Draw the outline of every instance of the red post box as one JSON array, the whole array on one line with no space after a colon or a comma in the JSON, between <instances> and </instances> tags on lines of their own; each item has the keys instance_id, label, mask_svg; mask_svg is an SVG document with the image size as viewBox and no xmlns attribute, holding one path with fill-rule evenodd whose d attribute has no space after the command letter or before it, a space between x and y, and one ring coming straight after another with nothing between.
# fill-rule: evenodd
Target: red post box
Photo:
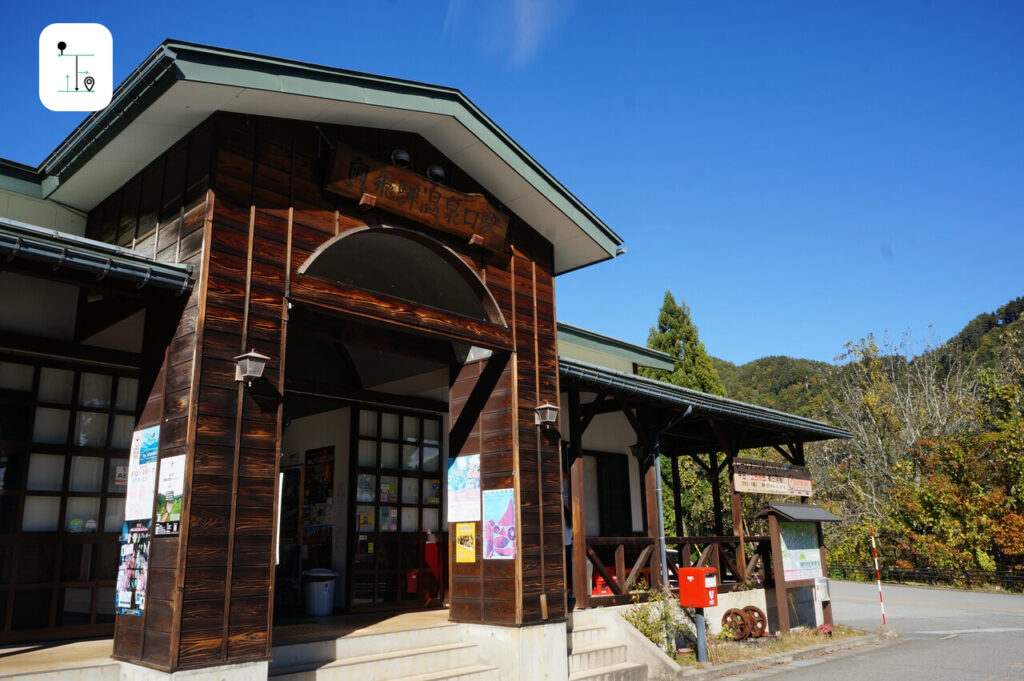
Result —
<instances>
[{"instance_id":1,"label":"red post box","mask_svg":"<svg viewBox=\"0 0 1024 681\"><path fill-rule=\"evenodd\" d=\"M713 607L717 605L717 570L712 567L701 567L697 568L678 568L679 596L680 607L697 608Z\"/></svg>"}]
</instances>

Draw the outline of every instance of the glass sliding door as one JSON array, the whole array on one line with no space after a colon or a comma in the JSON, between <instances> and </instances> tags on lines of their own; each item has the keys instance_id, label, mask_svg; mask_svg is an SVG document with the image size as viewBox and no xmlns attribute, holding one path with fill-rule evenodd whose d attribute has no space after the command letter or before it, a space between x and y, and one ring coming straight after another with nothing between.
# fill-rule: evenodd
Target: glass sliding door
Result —
<instances>
[{"instance_id":1,"label":"glass sliding door","mask_svg":"<svg viewBox=\"0 0 1024 681\"><path fill-rule=\"evenodd\" d=\"M421 607L441 602L444 586L443 560L446 552L446 537L441 531L442 487L442 459L441 420L437 415L361 407L353 410L353 447L351 485L351 571L349 601L352 610L362 610Z\"/></svg>"}]
</instances>

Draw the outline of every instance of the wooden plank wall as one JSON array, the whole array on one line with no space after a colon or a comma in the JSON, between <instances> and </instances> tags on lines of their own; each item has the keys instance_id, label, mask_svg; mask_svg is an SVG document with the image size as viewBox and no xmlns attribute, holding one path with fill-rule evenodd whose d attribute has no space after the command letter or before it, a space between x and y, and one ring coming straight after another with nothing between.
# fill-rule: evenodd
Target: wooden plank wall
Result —
<instances>
[{"instance_id":1,"label":"wooden plank wall","mask_svg":"<svg viewBox=\"0 0 1024 681\"><path fill-rule=\"evenodd\" d=\"M369 224L387 224L421 230L454 250L487 284L514 332L515 353L496 353L497 380L456 452L481 452L485 489L516 488L519 519L519 557L514 561L489 561L458 568L453 578L453 619L511 625L542 621L541 595L546 597L548 620L564 619L560 461L557 446L542 439L533 422L535 405L558 400L551 245L514 215L506 251L490 254L449 236L376 209L361 211L356 202L322 190L332 140L340 139L385 159L396 146L409 151L417 173L436 163L446 168L446 184L469 193L483 189L417 135L220 113L110 197L90 215L90 236L154 252L160 259L197 264L198 283L163 356L142 426L162 420L161 455L189 454L181 538L154 538L149 602L145 618L119 617L114 656L165 670L194 668L268 658L271 647L274 499L281 426L280 394L288 323L287 294L292 275L322 243L346 231ZM233 357L251 347L271 357L263 382L243 391L235 381ZM486 362L454 370L451 408L459 418L470 388L490 364Z\"/></svg>"},{"instance_id":2,"label":"wooden plank wall","mask_svg":"<svg viewBox=\"0 0 1024 681\"><path fill-rule=\"evenodd\" d=\"M201 316L203 292L204 227L209 218L209 174L213 127L205 124L179 142L89 213L86 237L132 248L163 262L178 262L193 264L198 283L188 297L167 306L147 308L143 356L143 373L140 389L139 428L161 424L159 459L190 452L193 415L190 411L192 376L198 371L196 333ZM142 616L117 616L115 626L114 657L162 668L170 668L179 605L177 589L181 542L179 537L152 537L146 608Z\"/></svg>"}]
</instances>

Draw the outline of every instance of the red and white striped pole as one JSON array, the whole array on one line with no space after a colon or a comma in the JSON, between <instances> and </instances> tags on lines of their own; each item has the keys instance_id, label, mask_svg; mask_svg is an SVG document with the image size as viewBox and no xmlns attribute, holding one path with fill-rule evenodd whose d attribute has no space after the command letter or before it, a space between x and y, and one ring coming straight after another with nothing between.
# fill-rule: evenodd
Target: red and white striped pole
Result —
<instances>
[{"instance_id":1,"label":"red and white striped pole","mask_svg":"<svg viewBox=\"0 0 1024 681\"><path fill-rule=\"evenodd\" d=\"M883 626L886 626L886 616L884 606L884 602L882 594L882 589L879 564L874 531L873 527L870 527L871 542L877 581L882 620Z\"/></svg>"}]
</instances>

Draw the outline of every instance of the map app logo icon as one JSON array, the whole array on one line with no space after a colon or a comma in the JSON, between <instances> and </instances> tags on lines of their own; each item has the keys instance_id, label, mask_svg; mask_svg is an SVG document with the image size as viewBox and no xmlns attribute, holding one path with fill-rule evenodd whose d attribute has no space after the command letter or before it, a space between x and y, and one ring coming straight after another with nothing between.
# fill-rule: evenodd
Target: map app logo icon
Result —
<instances>
[{"instance_id":1,"label":"map app logo icon","mask_svg":"<svg viewBox=\"0 0 1024 681\"><path fill-rule=\"evenodd\" d=\"M112 48L112 35L104 25L93 23L57 23L48 25L41 33L39 39L39 99L45 107L54 111L97 111L107 106L111 99L113 89Z\"/></svg>"}]
</instances>

